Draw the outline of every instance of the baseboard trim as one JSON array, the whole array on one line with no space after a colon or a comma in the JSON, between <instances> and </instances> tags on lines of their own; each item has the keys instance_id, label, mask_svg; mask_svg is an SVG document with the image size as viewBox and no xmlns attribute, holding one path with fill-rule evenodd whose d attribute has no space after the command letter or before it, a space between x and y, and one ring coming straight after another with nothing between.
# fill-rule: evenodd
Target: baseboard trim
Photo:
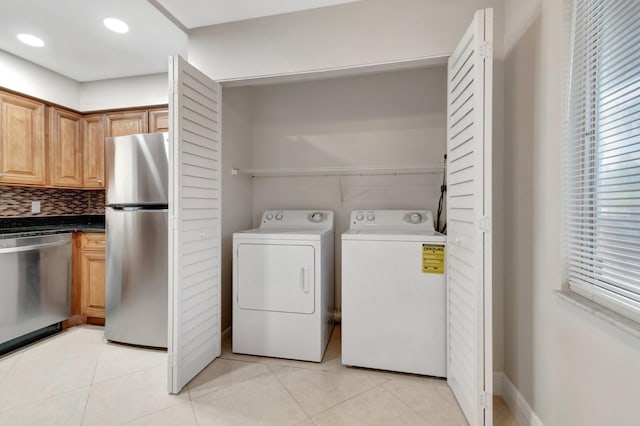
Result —
<instances>
[{"instance_id":1,"label":"baseboard trim","mask_svg":"<svg viewBox=\"0 0 640 426\"><path fill-rule=\"evenodd\" d=\"M517 389L504 372L494 372L494 394L502 397L513 414L520 426L543 426L542 422L537 416L529 404L519 390Z\"/></svg>"},{"instance_id":2,"label":"baseboard trim","mask_svg":"<svg viewBox=\"0 0 640 426\"><path fill-rule=\"evenodd\" d=\"M499 396L503 396L503 390L502 388L504 372L494 372L493 379L493 394Z\"/></svg>"}]
</instances>

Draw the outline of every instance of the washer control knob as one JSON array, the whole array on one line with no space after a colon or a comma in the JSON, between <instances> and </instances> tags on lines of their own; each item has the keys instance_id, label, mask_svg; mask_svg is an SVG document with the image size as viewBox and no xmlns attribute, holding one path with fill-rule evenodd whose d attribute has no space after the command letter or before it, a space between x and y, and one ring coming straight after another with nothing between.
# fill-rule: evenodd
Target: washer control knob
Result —
<instances>
[{"instance_id":1,"label":"washer control knob","mask_svg":"<svg viewBox=\"0 0 640 426\"><path fill-rule=\"evenodd\" d=\"M367 215L367 221L374 221L375 219L375 215L371 213L370 213L368 214Z\"/></svg>"},{"instance_id":2,"label":"washer control knob","mask_svg":"<svg viewBox=\"0 0 640 426\"><path fill-rule=\"evenodd\" d=\"M269 213L266 215L266 219L268 220L272 220L273 218L273 214Z\"/></svg>"},{"instance_id":3,"label":"washer control knob","mask_svg":"<svg viewBox=\"0 0 640 426\"><path fill-rule=\"evenodd\" d=\"M315 212L311 214L310 219L312 222L317 223L321 222L324 218L324 217L323 213L319 212Z\"/></svg>"},{"instance_id":4,"label":"washer control knob","mask_svg":"<svg viewBox=\"0 0 640 426\"><path fill-rule=\"evenodd\" d=\"M356 216L356 220L358 221L362 221L364 219L364 215L362 214L357 214Z\"/></svg>"},{"instance_id":5,"label":"washer control knob","mask_svg":"<svg viewBox=\"0 0 640 426\"><path fill-rule=\"evenodd\" d=\"M275 219L278 220L282 220L283 218L283 217L282 213L278 213L275 215Z\"/></svg>"},{"instance_id":6,"label":"washer control knob","mask_svg":"<svg viewBox=\"0 0 640 426\"><path fill-rule=\"evenodd\" d=\"M411 215L410 213L409 219L411 223L416 224L421 223L422 219L422 215L418 213L412 213Z\"/></svg>"}]
</instances>

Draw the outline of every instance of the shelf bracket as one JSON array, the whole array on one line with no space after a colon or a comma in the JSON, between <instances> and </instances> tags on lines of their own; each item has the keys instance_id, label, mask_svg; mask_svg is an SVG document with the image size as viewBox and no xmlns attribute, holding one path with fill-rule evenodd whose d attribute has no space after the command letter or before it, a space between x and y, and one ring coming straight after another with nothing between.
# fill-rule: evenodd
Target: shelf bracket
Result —
<instances>
[{"instance_id":1,"label":"shelf bracket","mask_svg":"<svg viewBox=\"0 0 640 426\"><path fill-rule=\"evenodd\" d=\"M341 206L344 204L344 196L343 181L342 176L340 173L338 176L339 191Z\"/></svg>"}]
</instances>

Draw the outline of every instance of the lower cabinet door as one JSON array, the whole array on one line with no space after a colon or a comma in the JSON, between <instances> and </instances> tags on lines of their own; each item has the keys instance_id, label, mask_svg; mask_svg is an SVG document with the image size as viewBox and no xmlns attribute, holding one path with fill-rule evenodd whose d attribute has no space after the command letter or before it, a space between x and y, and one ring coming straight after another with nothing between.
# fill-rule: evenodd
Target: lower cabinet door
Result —
<instances>
[{"instance_id":1,"label":"lower cabinet door","mask_svg":"<svg viewBox=\"0 0 640 426\"><path fill-rule=\"evenodd\" d=\"M81 314L86 316L104 318L105 316L105 255L104 251L82 251L81 256Z\"/></svg>"}]
</instances>

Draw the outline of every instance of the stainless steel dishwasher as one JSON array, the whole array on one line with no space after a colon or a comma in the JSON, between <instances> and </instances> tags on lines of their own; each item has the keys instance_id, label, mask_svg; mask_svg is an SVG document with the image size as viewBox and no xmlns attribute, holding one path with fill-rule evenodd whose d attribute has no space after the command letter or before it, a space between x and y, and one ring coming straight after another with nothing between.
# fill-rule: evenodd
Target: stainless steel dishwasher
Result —
<instances>
[{"instance_id":1,"label":"stainless steel dishwasher","mask_svg":"<svg viewBox=\"0 0 640 426\"><path fill-rule=\"evenodd\" d=\"M62 234L5 239L0 239L0 347L10 345L22 338L31 340L42 329L55 327L59 328L59 323L70 316L71 263L71 233Z\"/></svg>"}]
</instances>

